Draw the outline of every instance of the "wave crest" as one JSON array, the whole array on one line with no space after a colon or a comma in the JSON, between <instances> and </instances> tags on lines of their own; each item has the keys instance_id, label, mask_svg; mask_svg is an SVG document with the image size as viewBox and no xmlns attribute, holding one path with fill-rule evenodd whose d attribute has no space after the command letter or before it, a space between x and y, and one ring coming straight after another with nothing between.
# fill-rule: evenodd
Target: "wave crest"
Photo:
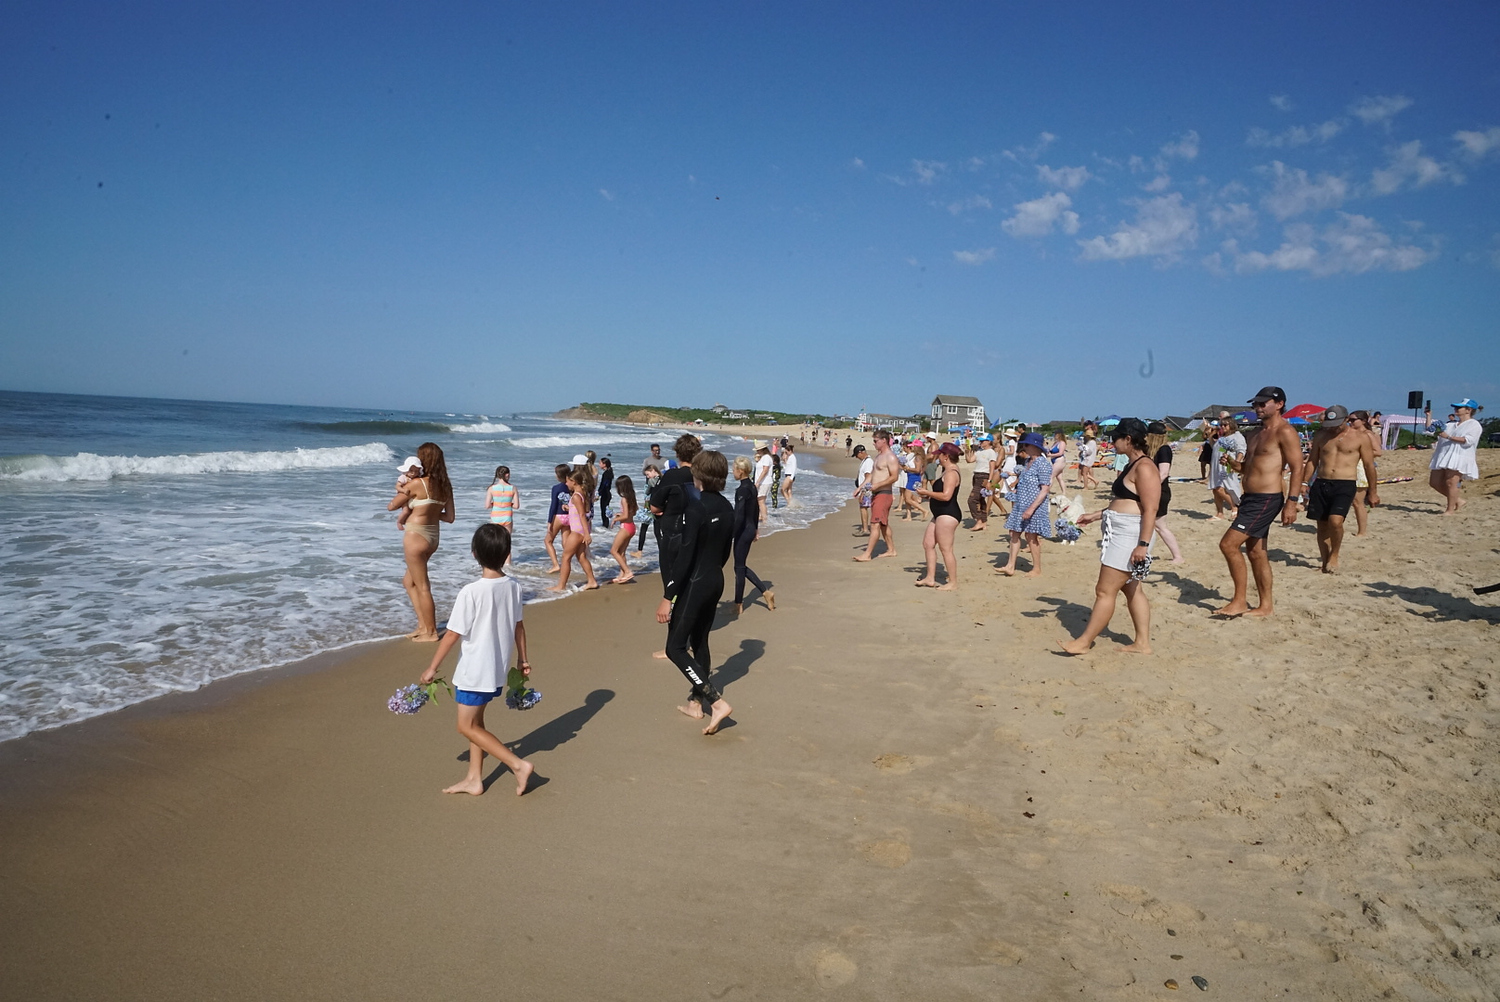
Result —
<instances>
[{"instance_id":1,"label":"wave crest","mask_svg":"<svg viewBox=\"0 0 1500 1002\"><path fill-rule=\"evenodd\" d=\"M477 423L465 425L452 425L447 430L453 433L474 434L486 433L491 434L509 433L512 429L503 423L492 423L485 420Z\"/></svg>"},{"instance_id":2,"label":"wave crest","mask_svg":"<svg viewBox=\"0 0 1500 1002\"><path fill-rule=\"evenodd\" d=\"M291 469L322 469L391 462L396 456L386 444L377 442L356 446L257 452L234 451L149 457L133 456L105 456L88 453L65 457L35 455L0 458L0 479L18 481L102 481L134 475L174 476L237 472L249 473L283 471Z\"/></svg>"}]
</instances>

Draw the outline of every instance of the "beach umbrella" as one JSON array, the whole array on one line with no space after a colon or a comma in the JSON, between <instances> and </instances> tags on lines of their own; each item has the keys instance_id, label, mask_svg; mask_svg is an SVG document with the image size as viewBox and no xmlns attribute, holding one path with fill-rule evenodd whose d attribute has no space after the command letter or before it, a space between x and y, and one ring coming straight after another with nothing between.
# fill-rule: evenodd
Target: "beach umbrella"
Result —
<instances>
[{"instance_id":1,"label":"beach umbrella","mask_svg":"<svg viewBox=\"0 0 1500 1002\"><path fill-rule=\"evenodd\" d=\"M1117 415L1110 415L1101 419L1097 422L1101 427L1117 425L1121 418Z\"/></svg>"},{"instance_id":2,"label":"beach umbrella","mask_svg":"<svg viewBox=\"0 0 1500 1002\"><path fill-rule=\"evenodd\" d=\"M1301 418L1310 419L1323 413L1327 408L1311 404L1301 404L1284 412L1284 417L1288 419L1295 418Z\"/></svg>"},{"instance_id":3,"label":"beach umbrella","mask_svg":"<svg viewBox=\"0 0 1500 1002\"><path fill-rule=\"evenodd\" d=\"M1310 424L1306 417L1298 416L1293 416L1286 419L1289 424L1298 425L1306 425Z\"/></svg>"}]
</instances>

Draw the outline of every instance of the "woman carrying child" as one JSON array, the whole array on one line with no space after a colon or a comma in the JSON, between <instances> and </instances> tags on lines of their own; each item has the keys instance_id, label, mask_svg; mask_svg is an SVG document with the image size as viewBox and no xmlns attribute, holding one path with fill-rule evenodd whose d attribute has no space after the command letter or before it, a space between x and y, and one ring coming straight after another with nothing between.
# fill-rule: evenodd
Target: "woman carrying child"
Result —
<instances>
[{"instance_id":1,"label":"woman carrying child","mask_svg":"<svg viewBox=\"0 0 1500 1002\"><path fill-rule=\"evenodd\" d=\"M512 753L485 725L485 706L501 692L513 651L519 655L518 667L529 676L521 587L502 571L510 556L511 544L510 533L494 523L482 524L472 536L471 553L482 568L482 578L461 588L431 664L419 679L424 685L433 682L441 665L458 641L463 645L452 680L457 706L457 731L469 741L467 777L462 781L444 789L443 793L483 795L483 759L487 753L502 762L516 776L518 797L525 793L534 766Z\"/></svg>"},{"instance_id":2,"label":"woman carrying child","mask_svg":"<svg viewBox=\"0 0 1500 1002\"><path fill-rule=\"evenodd\" d=\"M407 569L402 581L417 617L417 629L406 636L417 642L436 642L438 638L434 604L427 565L439 546L439 526L441 522L453 523L456 517L452 492L441 447L428 441L419 446L416 454L421 465L420 474L400 485L387 510L407 509L403 527L403 549Z\"/></svg>"},{"instance_id":3,"label":"woman carrying child","mask_svg":"<svg viewBox=\"0 0 1500 1002\"><path fill-rule=\"evenodd\" d=\"M618 530L611 546L610 555L616 560L621 572L611 583L627 583L633 580L634 575L627 564L627 552L631 538L637 534L637 528L634 521L639 508L636 494L631 477L622 475L613 481L620 498L620 507L613 517L613 523Z\"/></svg>"},{"instance_id":4,"label":"woman carrying child","mask_svg":"<svg viewBox=\"0 0 1500 1002\"><path fill-rule=\"evenodd\" d=\"M578 465L569 476L568 483L571 490L566 515L566 522L562 535L563 547L559 582L548 591L561 592L566 591L574 557L576 557L586 576L585 591L599 588L588 554L588 548L592 538L591 522L588 516L588 502L589 486L592 478L586 465Z\"/></svg>"}]
</instances>

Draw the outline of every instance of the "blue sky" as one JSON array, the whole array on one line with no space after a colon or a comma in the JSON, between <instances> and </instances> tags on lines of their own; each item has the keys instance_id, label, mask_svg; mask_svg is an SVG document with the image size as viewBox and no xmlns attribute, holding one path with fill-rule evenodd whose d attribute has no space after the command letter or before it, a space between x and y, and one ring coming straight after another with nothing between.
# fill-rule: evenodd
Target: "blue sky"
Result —
<instances>
[{"instance_id":1,"label":"blue sky","mask_svg":"<svg viewBox=\"0 0 1500 1002\"><path fill-rule=\"evenodd\" d=\"M1398 409L1408 388L1490 402L1500 387L1500 7L1492 3L1406 4L795 4L90 4L8 3L0 23L0 387L14 389L472 411L551 409L584 400L917 412L938 392L978 394L992 413L1041 419L1096 413L1177 413L1281 383L1294 400Z\"/></svg>"}]
</instances>

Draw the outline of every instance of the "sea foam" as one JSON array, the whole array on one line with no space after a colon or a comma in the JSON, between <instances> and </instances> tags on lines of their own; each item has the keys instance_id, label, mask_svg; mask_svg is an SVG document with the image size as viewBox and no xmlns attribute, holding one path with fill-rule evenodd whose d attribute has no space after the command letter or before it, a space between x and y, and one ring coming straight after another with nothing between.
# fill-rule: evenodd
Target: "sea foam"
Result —
<instances>
[{"instance_id":1,"label":"sea foam","mask_svg":"<svg viewBox=\"0 0 1500 1002\"><path fill-rule=\"evenodd\" d=\"M507 425L496 422L492 423L486 420L471 424L456 424L449 427L449 432L464 434L496 434L507 433L513 430Z\"/></svg>"},{"instance_id":2,"label":"sea foam","mask_svg":"<svg viewBox=\"0 0 1500 1002\"><path fill-rule=\"evenodd\" d=\"M233 451L157 456L117 456L82 453L65 457L37 455L0 457L0 479L19 481L103 481L136 475L171 476L229 473L271 472L292 469L326 469L389 462L396 457L387 445L377 442L356 446L257 452Z\"/></svg>"}]
</instances>

